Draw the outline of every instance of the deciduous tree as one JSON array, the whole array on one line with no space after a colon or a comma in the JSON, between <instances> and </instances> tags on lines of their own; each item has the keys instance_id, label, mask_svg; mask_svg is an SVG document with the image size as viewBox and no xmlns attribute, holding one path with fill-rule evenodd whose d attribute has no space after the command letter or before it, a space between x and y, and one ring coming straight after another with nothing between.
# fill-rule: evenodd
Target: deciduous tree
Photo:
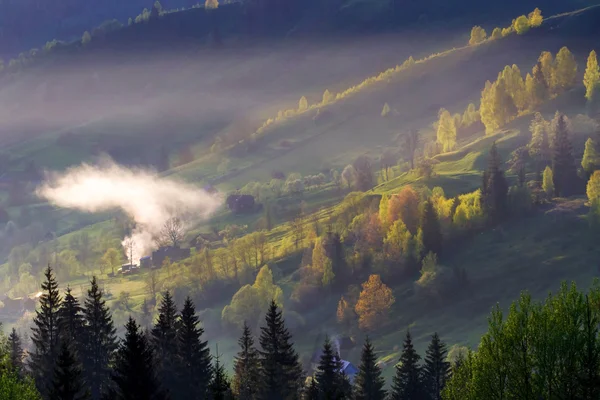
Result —
<instances>
[{"instance_id":1,"label":"deciduous tree","mask_svg":"<svg viewBox=\"0 0 600 400\"><path fill-rule=\"evenodd\" d=\"M577 64L573 55L567 47L562 47L559 51L556 56L554 74L554 78L553 80L558 90L563 91L568 89L575 85L577 74Z\"/></svg>"},{"instance_id":2,"label":"deciduous tree","mask_svg":"<svg viewBox=\"0 0 600 400\"><path fill-rule=\"evenodd\" d=\"M368 281L362 284L363 289L360 294L359 299L355 307L355 311L359 317L359 327L367 331L375 329L387 320L387 316L390 309L394 303L395 299L390 288L382 282L380 276L374 274L369 277Z\"/></svg>"},{"instance_id":3,"label":"deciduous tree","mask_svg":"<svg viewBox=\"0 0 600 400\"><path fill-rule=\"evenodd\" d=\"M588 101L592 100L600 84L600 70L597 59L596 51L592 50L589 55L587 60L587 64L583 82L587 91L585 96Z\"/></svg>"},{"instance_id":4,"label":"deciduous tree","mask_svg":"<svg viewBox=\"0 0 600 400\"><path fill-rule=\"evenodd\" d=\"M456 145L456 141L457 129L455 121L450 113L446 109L441 109L439 113L439 118L437 128L437 141L442 147L444 152L452 151Z\"/></svg>"},{"instance_id":5,"label":"deciduous tree","mask_svg":"<svg viewBox=\"0 0 600 400\"><path fill-rule=\"evenodd\" d=\"M470 39L469 41L469 45L476 45L486 40L487 34L485 30L482 27L478 26L474 26L471 31Z\"/></svg>"}]
</instances>

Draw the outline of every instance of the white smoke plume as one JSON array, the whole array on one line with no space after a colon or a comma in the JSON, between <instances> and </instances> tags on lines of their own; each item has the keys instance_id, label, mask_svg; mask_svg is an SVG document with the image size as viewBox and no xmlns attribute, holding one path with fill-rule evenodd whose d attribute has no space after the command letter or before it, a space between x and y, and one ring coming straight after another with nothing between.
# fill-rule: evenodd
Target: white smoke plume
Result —
<instances>
[{"instance_id":1,"label":"white smoke plume","mask_svg":"<svg viewBox=\"0 0 600 400\"><path fill-rule=\"evenodd\" d=\"M154 240L158 235L167 220L174 217L180 217L187 226L207 217L219 207L222 201L220 195L212 195L192 185L161 177L155 172L138 168L129 168L119 165L108 159L104 159L97 165L83 164L69 169L63 173L48 173L45 181L36 191L38 196L59 207L94 213L120 209L135 221L136 226L131 236L122 240L128 258L130 253L128 244L133 240L133 258L134 262L142 256L147 254L156 247Z\"/></svg>"}]
</instances>

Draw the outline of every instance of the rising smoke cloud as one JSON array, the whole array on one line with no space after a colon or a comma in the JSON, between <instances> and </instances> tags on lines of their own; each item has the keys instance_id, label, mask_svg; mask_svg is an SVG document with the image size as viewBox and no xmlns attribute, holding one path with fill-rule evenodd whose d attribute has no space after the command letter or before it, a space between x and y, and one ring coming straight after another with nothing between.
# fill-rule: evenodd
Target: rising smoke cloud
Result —
<instances>
[{"instance_id":1,"label":"rising smoke cloud","mask_svg":"<svg viewBox=\"0 0 600 400\"><path fill-rule=\"evenodd\" d=\"M117 164L105 157L98 165L84 164L69 169L63 173L47 173L46 180L35 192L38 196L59 207L94 213L120 209L135 221L136 226L131 236L124 239L123 246L133 240L133 261L147 254L156 247L154 241L167 220L174 217L182 218L185 225L190 225L207 217L221 205L220 195L212 195L194 186L171 179L162 178L156 172L137 168L128 168Z\"/></svg>"}]
</instances>

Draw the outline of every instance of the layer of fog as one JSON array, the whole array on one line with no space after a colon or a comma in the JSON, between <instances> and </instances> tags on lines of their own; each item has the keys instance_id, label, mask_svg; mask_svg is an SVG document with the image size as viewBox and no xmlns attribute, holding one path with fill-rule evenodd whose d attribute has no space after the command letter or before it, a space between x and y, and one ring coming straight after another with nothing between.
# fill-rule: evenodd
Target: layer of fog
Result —
<instances>
[{"instance_id":1,"label":"layer of fog","mask_svg":"<svg viewBox=\"0 0 600 400\"><path fill-rule=\"evenodd\" d=\"M156 247L155 241L166 221L174 217L180 217L188 227L207 217L221 205L221 196L210 194L192 185L170 179L161 178L158 174L150 170L126 168L117 164L106 157L96 165L84 164L69 169L63 173L47 173L46 180L36 191L38 196L59 207L94 213L116 210L122 210L136 223L131 236L123 239L123 246L133 241L133 258L134 262L142 256L147 254ZM128 254L130 249L126 249Z\"/></svg>"},{"instance_id":2,"label":"layer of fog","mask_svg":"<svg viewBox=\"0 0 600 400\"><path fill-rule=\"evenodd\" d=\"M16 139L50 130L77 130L78 126L95 121L114 122L126 129L131 125L146 121L160 120L167 116L174 116L183 127L193 121L210 122L243 115L261 120L283 107L296 107L299 97L306 94L311 102L318 101L325 89L338 91L405 60L410 55L427 55L434 46L436 50L445 44L426 44L434 42L434 37L417 40L392 36L342 42L282 45L275 47L259 47L248 50L238 48L198 53L187 50L138 54L113 54L106 52L83 54L63 62L34 66L20 74L0 81L0 138L11 135Z\"/></svg>"}]
</instances>

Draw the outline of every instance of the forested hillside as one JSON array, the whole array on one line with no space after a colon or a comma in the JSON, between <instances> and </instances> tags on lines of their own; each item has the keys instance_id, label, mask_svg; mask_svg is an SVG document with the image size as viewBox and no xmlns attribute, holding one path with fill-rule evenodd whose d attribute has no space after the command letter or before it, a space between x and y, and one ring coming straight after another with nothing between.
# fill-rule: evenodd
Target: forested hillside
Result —
<instances>
[{"instance_id":1,"label":"forested hillside","mask_svg":"<svg viewBox=\"0 0 600 400\"><path fill-rule=\"evenodd\" d=\"M464 13L482 18L440 42L439 33L413 28L418 41L390 28L384 36L360 31L361 40L291 38L246 46L233 16L247 4L209 5L171 14L154 7L126 26L15 61L0 76L0 102L5 105L0 170L1 278L0 318L28 355L11 350L14 371L0 377L49 399L66 392L123 398L139 392L143 398L232 398L384 398L384 390L394 398L436 399L555 398L554 393L571 393L572 398L595 398L598 380L596 301L599 250L596 245L600 212L600 71L596 54L600 7L591 6L559 14L532 7L507 17L490 7L493 18L475 8ZM195 15L211 22L192 30ZM587 295L562 283L575 282Z\"/></svg>"}]
</instances>

